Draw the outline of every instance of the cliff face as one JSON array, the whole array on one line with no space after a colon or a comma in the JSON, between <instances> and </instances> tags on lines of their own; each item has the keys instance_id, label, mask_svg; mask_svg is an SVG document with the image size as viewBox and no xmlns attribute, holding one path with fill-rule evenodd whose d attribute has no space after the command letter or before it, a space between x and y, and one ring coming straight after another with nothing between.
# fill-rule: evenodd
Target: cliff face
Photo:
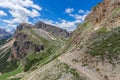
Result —
<instances>
[{"instance_id":1,"label":"cliff face","mask_svg":"<svg viewBox=\"0 0 120 80\"><path fill-rule=\"evenodd\" d=\"M38 22L35 26L30 24L24 23L21 24L17 26L16 32L15 32L14 36L15 40L14 44L12 48L13 53L10 58L9 60L16 58L20 59L25 57L28 53L39 53L47 47L44 46L49 46L49 41L52 44L51 42L53 38L55 41L57 36L59 39L60 37L63 38L68 38L69 34L68 32L64 30L54 26L48 25L44 23L41 22L41 23L38 24Z\"/></svg>"},{"instance_id":2,"label":"cliff face","mask_svg":"<svg viewBox=\"0 0 120 80\"><path fill-rule=\"evenodd\" d=\"M93 24L97 24L98 23L99 24L107 18L110 17L111 14L116 12L114 12L116 8L117 10L120 5L120 0L105 0L102 2L97 4L97 6L93 7L92 11L91 11L90 15L87 16L85 20L85 21L89 21L93 23ZM113 14L113 16L114 16L114 15ZM118 16L119 18L119 15Z\"/></svg>"},{"instance_id":3,"label":"cliff face","mask_svg":"<svg viewBox=\"0 0 120 80\"><path fill-rule=\"evenodd\" d=\"M105 0L102 2L97 4L97 6L93 7L93 8L90 14L85 18L85 22L81 25L79 25L77 29L72 33L71 40L70 39L68 43L69 45L67 46L74 46L74 48L82 46L86 46L84 45L89 43L86 42L89 42L89 38L93 37L93 35L97 34L96 32L103 28L107 31L109 31L120 26L120 0Z\"/></svg>"},{"instance_id":4,"label":"cliff face","mask_svg":"<svg viewBox=\"0 0 120 80\"><path fill-rule=\"evenodd\" d=\"M66 63L71 65L73 67L79 71L89 79L86 80L119 80L120 78L118 74L119 74L120 64L120 44L119 46L120 34L120 0L104 0L104 1L100 3L95 7L92 10L90 14L86 17L85 22L81 25L79 25L77 29L73 32L69 40L67 46L66 44L66 49L68 49L66 52L66 54L62 56L62 60L60 56L60 60L61 60ZM69 58L69 59L67 58L68 56ZM114 73L116 74L113 74Z\"/></svg>"},{"instance_id":5,"label":"cliff face","mask_svg":"<svg viewBox=\"0 0 120 80\"><path fill-rule=\"evenodd\" d=\"M39 23L36 23L35 27L42 29L52 34L52 35L64 37L62 38L68 38L69 37L69 33L65 30L62 29L58 27L47 24L46 24L42 22L37 22Z\"/></svg>"},{"instance_id":6,"label":"cliff face","mask_svg":"<svg viewBox=\"0 0 120 80\"><path fill-rule=\"evenodd\" d=\"M13 39L10 40L1 46L0 47L0 62L1 64L0 69L0 73L6 73L10 72L12 75L12 71L15 70L17 71L16 67L17 68L19 69L19 65L21 69L20 70L25 72L38 67L38 65L44 65L53 60L60 55L62 49L65 44L68 37L69 37L69 33L66 31L62 29L49 25L45 24L46 23L41 23L41 25L40 24L38 29L38 26L29 24L27 23L23 23L19 25L18 25L14 35ZM47 25L47 27L45 26L43 27L42 25ZM1 78L2 80L4 79L0 76L0 80ZM21 71L19 71L15 73L19 73ZM6 80L6 76L5 78L4 80ZM58 33L57 31L58 29ZM4 74L3 75L4 77Z\"/></svg>"}]
</instances>

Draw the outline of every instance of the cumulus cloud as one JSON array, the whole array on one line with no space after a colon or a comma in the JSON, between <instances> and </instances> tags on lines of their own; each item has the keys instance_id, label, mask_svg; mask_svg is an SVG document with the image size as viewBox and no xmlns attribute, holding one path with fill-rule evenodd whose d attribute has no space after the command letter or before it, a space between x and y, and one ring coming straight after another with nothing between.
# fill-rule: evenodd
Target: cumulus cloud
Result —
<instances>
[{"instance_id":1,"label":"cumulus cloud","mask_svg":"<svg viewBox=\"0 0 120 80\"><path fill-rule=\"evenodd\" d=\"M39 19L41 18L37 19L34 19L34 23L38 22L39 21L45 22L47 24L53 25L67 30L70 31L72 31L76 29L77 25L78 24L83 22L85 18L90 12L91 11L85 10L79 11L81 10L77 11L78 13L73 14L69 9L68 14L69 12L68 16L74 19L72 21L59 18L58 19L57 21L52 20L48 19Z\"/></svg>"},{"instance_id":2,"label":"cumulus cloud","mask_svg":"<svg viewBox=\"0 0 120 80\"><path fill-rule=\"evenodd\" d=\"M73 18L73 21L66 20L64 19L60 19L59 17L58 21L56 21L45 19L38 19L40 15L39 11L43 10L42 9L41 7L35 4L34 4L33 0L0 0L0 8L3 8L3 10L5 9L8 11L6 12L10 12L8 14L1 10L0 11L0 16L6 16L10 15L9 17L11 18L3 20L2 18L2 22L9 24L7 25L6 26L7 29L12 29L11 27L15 28L17 23L26 22L32 23L30 21L31 18L33 18L37 20L34 22L41 21L42 21L48 24L54 25L64 29L68 29L66 30L71 31L75 29L76 29L76 25L79 23L83 22L85 18L90 12L90 11L81 10L80 8L79 12L78 10L76 14L74 11L75 11L74 8L66 8L64 12L70 17Z\"/></svg>"},{"instance_id":3,"label":"cumulus cloud","mask_svg":"<svg viewBox=\"0 0 120 80\"><path fill-rule=\"evenodd\" d=\"M74 12L74 8L67 8L65 11L65 13L69 14L73 12Z\"/></svg>"},{"instance_id":4,"label":"cumulus cloud","mask_svg":"<svg viewBox=\"0 0 120 80\"><path fill-rule=\"evenodd\" d=\"M69 13L68 16L73 18L75 20L71 21L59 18L58 21L56 21L45 19L39 19L39 20L44 22L48 24L49 24L60 27L61 28L69 30L67 31L72 31L76 29L77 25L78 24L83 22L85 18L90 12L91 11L85 10L87 11L83 10L80 11L79 9L78 13L74 14L72 14L69 10L68 13Z\"/></svg>"},{"instance_id":5,"label":"cumulus cloud","mask_svg":"<svg viewBox=\"0 0 120 80\"><path fill-rule=\"evenodd\" d=\"M7 16L7 15L4 11L0 10L0 16Z\"/></svg>"},{"instance_id":6,"label":"cumulus cloud","mask_svg":"<svg viewBox=\"0 0 120 80\"><path fill-rule=\"evenodd\" d=\"M68 21L64 19L60 19L60 21L58 22L56 22L56 26L60 27L64 29L67 29L68 31L72 31L76 29L76 21Z\"/></svg>"},{"instance_id":7,"label":"cumulus cloud","mask_svg":"<svg viewBox=\"0 0 120 80\"><path fill-rule=\"evenodd\" d=\"M39 6L35 4L34 4L32 0L0 0L0 7L8 10L8 11L11 16L12 17L8 20L4 20L2 21L9 24L7 25L12 27L12 25L14 25L13 28L14 27L16 23L26 22L30 22L29 19L30 18L34 18L40 16L40 13L37 11L40 11L42 8ZM0 11L1 14L2 12L2 15L7 16L7 14L4 14L6 13Z\"/></svg>"},{"instance_id":8,"label":"cumulus cloud","mask_svg":"<svg viewBox=\"0 0 120 80\"><path fill-rule=\"evenodd\" d=\"M80 9L78 12L79 14L84 13L84 10Z\"/></svg>"},{"instance_id":9,"label":"cumulus cloud","mask_svg":"<svg viewBox=\"0 0 120 80\"><path fill-rule=\"evenodd\" d=\"M83 22L85 18L90 12L91 11L85 10L87 11L83 10L79 10L77 14L69 14L69 16L74 18L74 19L78 21L79 19L79 22Z\"/></svg>"}]
</instances>

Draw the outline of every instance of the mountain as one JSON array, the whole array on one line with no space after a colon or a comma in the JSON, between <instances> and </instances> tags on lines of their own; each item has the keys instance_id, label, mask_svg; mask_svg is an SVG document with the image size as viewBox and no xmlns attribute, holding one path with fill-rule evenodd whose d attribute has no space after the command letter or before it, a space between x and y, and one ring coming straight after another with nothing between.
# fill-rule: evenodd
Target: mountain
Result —
<instances>
[{"instance_id":1,"label":"mountain","mask_svg":"<svg viewBox=\"0 0 120 80\"><path fill-rule=\"evenodd\" d=\"M16 30L17 29L13 29L9 31L9 33L14 34L14 33Z\"/></svg>"},{"instance_id":2,"label":"mountain","mask_svg":"<svg viewBox=\"0 0 120 80\"><path fill-rule=\"evenodd\" d=\"M0 29L0 40L9 38L11 35L11 34L4 29Z\"/></svg>"},{"instance_id":3,"label":"mountain","mask_svg":"<svg viewBox=\"0 0 120 80\"><path fill-rule=\"evenodd\" d=\"M4 46L0 47L0 70L1 74L0 79L3 80L7 80L5 79L12 80L119 80L120 78L120 43L120 9L120 1L118 0L103 0L103 2L99 3L94 7L93 8L91 12L86 18L83 24L80 24L76 30L70 34L66 31L54 26L40 22L39 22L34 25L23 23L17 26L17 29L14 35L13 39L4 44Z\"/></svg>"},{"instance_id":4,"label":"mountain","mask_svg":"<svg viewBox=\"0 0 120 80\"><path fill-rule=\"evenodd\" d=\"M56 36L60 36L64 38L64 37L67 38L69 37L69 33L65 30L62 29L58 27L47 24L46 24L42 22L39 22L35 24L35 27L42 29Z\"/></svg>"},{"instance_id":5,"label":"mountain","mask_svg":"<svg viewBox=\"0 0 120 80\"><path fill-rule=\"evenodd\" d=\"M69 37L69 33L66 31L54 26L50 26L49 24L50 29L49 27L49 31L45 31L43 28L39 28L43 26L41 25L40 24L38 29L38 24L36 27L36 25L34 26L30 24L24 23L22 25L21 23L18 27L17 25L17 29L14 36L15 40L13 48L13 52L17 54L13 54L12 57L14 56L15 57L23 58L28 52L29 54L29 50L33 50L33 52L30 51L30 53L38 53L46 47L46 48L50 48L51 50L51 48L57 46L55 45L60 45L59 40L60 39L64 38L68 38ZM47 24L43 23L41 24L45 25ZM57 31L57 33L54 32ZM58 28L58 32L57 30ZM54 43L56 44L53 44Z\"/></svg>"},{"instance_id":6,"label":"mountain","mask_svg":"<svg viewBox=\"0 0 120 80\"><path fill-rule=\"evenodd\" d=\"M1 74L0 79L5 80L6 80L6 78L16 74L17 73L19 73L23 71L25 72L30 71L36 69L37 69L38 65L40 66L40 65L42 66L48 63L53 60L60 55L61 51L63 48L69 36L69 33L65 30L63 30L57 27L53 26L53 27L49 25L50 26L49 31L43 30L45 29L40 28L40 24L39 27L39 29L36 25L32 25L27 23L23 23L19 25L18 25L13 38L2 46L0 48L0 71L2 75ZM58 32L54 32L53 30L58 30ZM47 25L48 24L42 23L43 25ZM7 74L11 73L10 74L12 75L7 75ZM5 77L6 75L8 76L6 77Z\"/></svg>"},{"instance_id":7,"label":"mountain","mask_svg":"<svg viewBox=\"0 0 120 80\"><path fill-rule=\"evenodd\" d=\"M8 39L12 37L12 34L8 32L4 29L0 29L0 46L4 46L2 45L6 43Z\"/></svg>"}]
</instances>

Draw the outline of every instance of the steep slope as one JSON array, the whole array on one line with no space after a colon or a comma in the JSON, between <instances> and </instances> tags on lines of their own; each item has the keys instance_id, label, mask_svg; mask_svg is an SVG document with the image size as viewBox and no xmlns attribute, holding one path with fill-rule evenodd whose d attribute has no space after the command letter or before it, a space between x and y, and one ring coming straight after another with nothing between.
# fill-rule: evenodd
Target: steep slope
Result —
<instances>
[{"instance_id":1,"label":"steep slope","mask_svg":"<svg viewBox=\"0 0 120 80\"><path fill-rule=\"evenodd\" d=\"M1 59L0 63L1 62L3 66L0 66L0 71L2 75L1 74L0 79L5 80L9 77L21 72L34 71L32 70L37 69L38 66L42 66L53 60L60 55L60 52L65 44L67 39L66 37L59 36L55 36L56 33L54 33L54 35L49 32L46 31L40 28L37 28L37 27L30 24L24 23L23 23L19 25L18 24L17 29L14 35L14 38L9 42L5 44L1 47L0 48ZM67 32L63 34L66 34L64 35L70 34ZM70 35L66 36L68 37ZM12 66L12 70L11 68ZM10 64L12 65L9 65ZM9 66L11 67L8 67Z\"/></svg>"},{"instance_id":2,"label":"steep slope","mask_svg":"<svg viewBox=\"0 0 120 80\"><path fill-rule=\"evenodd\" d=\"M118 0L102 0L104 1L100 3L95 7L93 8L90 14L86 18L84 23L78 26L78 28L71 34L70 38L66 44L66 38L67 38L69 34L65 31L60 29L41 22L37 23L35 26L28 24L23 24L19 25L15 34L15 41L12 47L11 47L13 54L12 52L11 56L8 61L20 60L24 68L22 70L23 72L14 76L14 75L8 78L10 80L41 80L119 80L120 78L120 47L119 43L120 41L120 1ZM0 79L4 80L5 78L3 79L0 75ZM17 69L21 70L19 67ZM19 66L21 66L20 63ZM65 54L60 54L63 53Z\"/></svg>"},{"instance_id":3,"label":"steep slope","mask_svg":"<svg viewBox=\"0 0 120 80\"><path fill-rule=\"evenodd\" d=\"M120 78L120 54L120 47L119 43L120 37L119 38L120 30L120 1L118 0L104 0L104 1L100 3L95 7L92 10L90 14L90 15L87 16L84 23L78 26L78 27L72 34L65 47L64 48L63 52L65 52L65 53L52 62L51 62L44 66L34 71L29 73L20 80L62 80L81 80L79 79L88 80L119 80ZM58 64L54 62L58 62L69 66L70 68L67 73L64 73L64 71L58 69L61 68L67 71L64 66L59 66L62 64ZM71 72L71 68L75 70L75 75L70 73ZM53 67L54 65L58 65L57 67ZM78 78L75 78L76 74ZM52 71L50 70L53 69ZM59 77L57 76L60 75ZM67 78L66 76L67 74ZM78 76L79 74L79 78Z\"/></svg>"},{"instance_id":4,"label":"steep slope","mask_svg":"<svg viewBox=\"0 0 120 80\"><path fill-rule=\"evenodd\" d=\"M120 1L118 0L103 0L105 1L100 3L95 7L93 8L91 13L86 18L84 23L80 25L79 25L78 29L73 32L71 38L70 38L65 50L68 49L67 54L66 54L61 57L59 59L67 64L69 64L75 68L83 74L89 79L87 80L118 80L120 79L119 74L120 64L119 66L120 56L120 47L119 42L120 36L119 38L120 31L119 33L120 25Z\"/></svg>"}]
</instances>

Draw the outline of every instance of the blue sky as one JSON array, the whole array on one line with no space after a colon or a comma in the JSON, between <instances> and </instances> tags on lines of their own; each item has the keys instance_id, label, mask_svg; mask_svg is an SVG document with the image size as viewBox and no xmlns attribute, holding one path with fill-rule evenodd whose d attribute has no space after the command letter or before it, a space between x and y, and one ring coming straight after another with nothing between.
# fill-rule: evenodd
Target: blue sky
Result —
<instances>
[{"instance_id":1,"label":"blue sky","mask_svg":"<svg viewBox=\"0 0 120 80\"><path fill-rule=\"evenodd\" d=\"M96 4L102 1L102 0L69 0L0 0L0 28L4 28L8 30L9 31L15 28L19 23L26 22L33 24L34 24L39 21L42 21L48 24L54 25L64 29L67 29L69 31L74 31L72 30L76 29L76 25L83 22L85 17L89 14L92 7L98 5Z\"/></svg>"}]
</instances>

